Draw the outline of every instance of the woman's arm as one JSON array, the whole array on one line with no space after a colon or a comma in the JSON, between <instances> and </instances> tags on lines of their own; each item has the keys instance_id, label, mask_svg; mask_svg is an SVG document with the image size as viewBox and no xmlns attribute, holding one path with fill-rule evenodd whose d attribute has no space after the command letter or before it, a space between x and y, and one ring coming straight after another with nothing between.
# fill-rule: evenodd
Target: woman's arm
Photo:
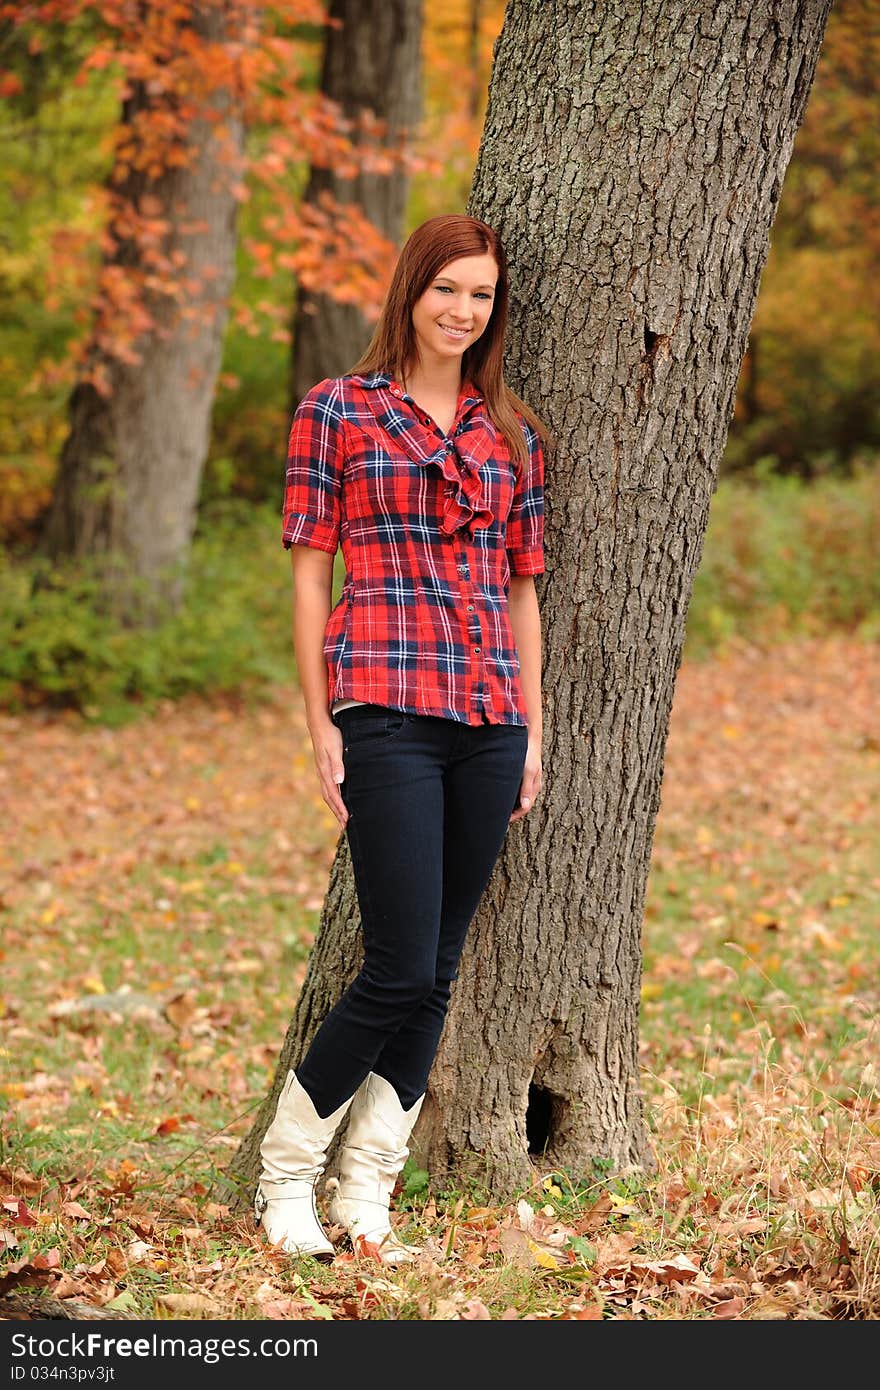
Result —
<instances>
[{"instance_id":1,"label":"woman's arm","mask_svg":"<svg viewBox=\"0 0 880 1390\"><path fill-rule=\"evenodd\" d=\"M521 818L533 805L541 787L542 777L541 758L542 738L541 659L541 632L539 607L532 575L512 575L510 580L509 599L510 620L519 657L521 678L526 706L529 732L527 754L520 794L520 805L510 817L511 821Z\"/></svg>"},{"instance_id":2,"label":"woman's arm","mask_svg":"<svg viewBox=\"0 0 880 1390\"><path fill-rule=\"evenodd\" d=\"M323 650L324 635L332 604L333 554L305 545L292 544L290 550L293 579L293 640L297 669L323 798L344 829L348 814L337 786L344 778L341 732L332 721L327 699L328 669Z\"/></svg>"}]
</instances>

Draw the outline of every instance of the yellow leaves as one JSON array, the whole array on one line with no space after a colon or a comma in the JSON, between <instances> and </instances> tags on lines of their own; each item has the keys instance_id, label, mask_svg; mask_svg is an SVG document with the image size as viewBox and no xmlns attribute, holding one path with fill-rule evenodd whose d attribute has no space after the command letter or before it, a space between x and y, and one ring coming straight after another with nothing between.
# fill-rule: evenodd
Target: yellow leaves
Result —
<instances>
[{"instance_id":1,"label":"yellow leaves","mask_svg":"<svg viewBox=\"0 0 880 1390\"><path fill-rule=\"evenodd\" d=\"M539 1267L554 1270L558 1268L560 1264L560 1260L532 1240L530 1238L527 1242L527 1247L533 1256L535 1264Z\"/></svg>"},{"instance_id":2,"label":"yellow leaves","mask_svg":"<svg viewBox=\"0 0 880 1390\"><path fill-rule=\"evenodd\" d=\"M656 981L646 981L641 984L640 996L643 1001L650 1001L660 999L663 994L663 988L662 984Z\"/></svg>"},{"instance_id":3,"label":"yellow leaves","mask_svg":"<svg viewBox=\"0 0 880 1390\"><path fill-rule=\"evenodd\" d=\"M615 1215L619 1216L636 1214L640 1210L638 1206L623 1196L617 1193L609 1191L607 1194L611 1212Z\"/></svg>"}]
</instances>

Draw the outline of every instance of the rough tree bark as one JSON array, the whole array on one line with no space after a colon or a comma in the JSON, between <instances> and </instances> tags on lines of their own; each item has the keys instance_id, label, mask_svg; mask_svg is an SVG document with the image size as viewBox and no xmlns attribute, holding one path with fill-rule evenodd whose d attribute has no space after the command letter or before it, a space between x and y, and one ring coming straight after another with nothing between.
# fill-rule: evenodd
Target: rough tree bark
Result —
<instances>
[{"instance_id":1,"label":"rough tree bark","mask_svg":"<svg viewBox=\"0 0 880 1390\"><path fill-rule=\"evenodd\" d=\"M327 18L341 22L341 27L327 27L321 81L322 94L339 104L345 117L355 121L362 110L370 111L387 124L381 144L397 148L417 127L421 119L421 72L422 0L331 0ZM292 322L291 412L315 382L346 371L366 345L371 329L359 307L299 287L297 291ZM332 169L312 166L304 198L306 204L317 202L321 194L328 191L339 203L357 204L369 220L394 244L401 241L409 183L406 171L397 163L391 173L360 172L355 179L343 177Z\"/></svg>"},{"instance_id":2,"label":"rough tree bark","mask_svg":"<svg viewBox=\"0 0 880 1390\"><path fill-rule=\"evenodd\" d=\"M167 604L179 601L195 520L198 491L209 441L210 419L235 264L237 206L232 189L238 175L229 156L242 150L243 127L230 92L218 92L210 99L224 115L222 131L208 116L192 121L186 136L183 165L171 165L157 175L123 163L128 172L113 171L110 184L134 209L159 208L168 225L161 253L181 260L180 276L185 282L185 313L172 295L146 292L145 305L157 324L133 344L140 360L127 362L93 342L89 365L102 364L111 390L104 396L87 380L76 385L70 403L70 432L63 447L53 496L39 546L53 558L102 557L106 605L120 615L148 622ZM193 5L192 27L201 40L219 43L227 36L225 5ZM123 127L131 129L151 101L142 83L133 83L122 113ZM122 241L104 261L124 269L149 269L134 241Z\"/></svg>"},{"instance_id":3,"label":"rough tree bark","mask_svg":"<svg viewBox=\"0 0 880 1390\"><path fill-rule=\"evenodd\" d=\"M415 1148L433 1175L475 1172L499 1197L531 1180L530 1152L548 1169L588 1177L598 1157L620 1169L652 1163L639 1088L640 930L669 720L688 607L773 219L821 44L830 0L584 3L563 8L511 0L496 48L486 123L468 210L498 228L509 253L514 279L507 379L546 419L557 440L547 459L547 573L537 581L544 633L544 789L534 810L512 829L469 935L447 1025L415 1136ZM254 1180L259 1142L282 1082L357 964L357 913L346 846L342 836L314 952L272 1089L233 1164L236 1175Z\"/></svg>"}]
</instances>

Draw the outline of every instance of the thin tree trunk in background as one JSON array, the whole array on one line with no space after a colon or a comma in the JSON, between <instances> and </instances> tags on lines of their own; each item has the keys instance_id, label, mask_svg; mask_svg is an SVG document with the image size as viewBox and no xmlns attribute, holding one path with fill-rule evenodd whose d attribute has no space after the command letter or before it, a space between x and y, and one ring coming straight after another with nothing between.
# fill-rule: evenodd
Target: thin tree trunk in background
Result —
<instances>
[{"instance_id":1,"label":"thin tree trunk in background","mask_svg":"<svg viewBox=\"0 0 880 1390\"><path fill-rule=\"evenodd\" d=\"M354 119L365 109L388 124L383 143L395 147L415 131L421 119L421 74L422 0L332 0L328 17L342 22L340 27L327 27L321 83L322 94L338 103L347 118ZM348 371L370 338L371 327L358 307L297 287L292 323L291 412L316 381ZM316 203L321 193L328 192L339 202L359 205L370 222L396 245L402 241L409 184L407 173L397 166L388 174L361 172L353 179L342 177L332 169L312 166L303 204Z\"/></svg>"},{"instance_id":2,"label":"thin tree trunk in background","mask_svg":"<svg viewBox=\"0 0 880 1390\"><path fill-rule=\"evenodd\" d=\"M209 119L193 122L187 136L187 152L195 155L193 161L153 176L136 169L112 185L135 207L160 207L170 226L162 250L165 255L182 254L183 314L168 296L147 295L146 305L159 325L134 343L140 361L126 363L94 343L92 360L104 365L112 394L104 397L91 383L79 382L70 401L70 433L62 450L55 490L39 545L52 557L105 557L106 605L121 615L148 622L167 603L178 603L195 522L199 486L209 441L210 419L234 272L236 236L235 170L228 165L229 141L240 151L244 133L237 113L226 95L214 98L224 110L226 131L222 141ZM201 39L223 41L226 23L223 6L194 7L193 28ZM135 84L123 111L123 125L129 127L149 103L142 85ZM112 265L142 268L139 250L129 241L107 257Z\"/></svg>"},{"instance_id":3,"label":"thin tree trunk in background","mask_svg":"<svg viewBox=\"0 0 880 1390\"><path fill-rule=\"evenodd\" d=\"M597 1157L619 1169L651 1163L639 1085L640 935L670 713L691 593L780 190L812 81L830 2L805 0L784 4L667 0L558 7L511 0L496 49L484 133L468 211L497 227L509 253L513 281L507 374L512 386L544 416L557 440L547 452L546 574L537 580L543 622L544 787L534 811L512 827L466 944L447 1024L413 1145L435 1181L449 1171L477 1174L499 1198L531 1181L530 1154L579 1178L590 1177ZM351 977L359 961L358 918L346 842L342 835L313 955L271 1090L231 1169L250 1185L258 1172L258 1147L287 1070L301 1059L316 1028Z\"/></svg>"},{"instance_id":4,"label":"thin tree trunk in background","mask_svg":"<svg viewBox=\"0 0 880 1390\"><path fill-rule=\"evenodd\" d=\"M482 0L471 0L469 17L470 21L469 34L469 71L468 114L471 120L475 120L479 110L481 95L479 82L480 72L480 49L479 44L481 9Z\"/></svg>"},{"instance_id":5,"label":"thin tree trunk in background","mask_svg":"<svg viewBox=\"0 0 880 1390\"><path fill-rule=\"evenodd\" d=\"M753 333L749 338L745 355L740 391L743 408L743 421L745 425L753 424L758 418L759 404L758 375L758 336Z\"/></svg>"}]
</instances>

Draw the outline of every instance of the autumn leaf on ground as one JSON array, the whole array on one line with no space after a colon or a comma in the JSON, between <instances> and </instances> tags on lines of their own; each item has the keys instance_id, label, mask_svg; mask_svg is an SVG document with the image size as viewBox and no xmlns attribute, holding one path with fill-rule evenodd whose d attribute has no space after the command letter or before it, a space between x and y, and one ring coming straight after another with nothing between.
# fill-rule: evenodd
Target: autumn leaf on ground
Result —
<instances>
[{"instance_id":1,"label":"autumn leaf on ground","mask_svg":"<svg viewBox=\"0 0 880 1390\"><path fill-rule=\"evenodd\" d=\"M13 1224L18 1226L31 1227L38 1225L37 1219L28 1208L24 1200L20 1198L10 1198L4 1200L3 1207L11 1216Z\"/></svg>"},{"instance_id":2,"label":"autumn leaf on ground","mask_svg":"<svg viewBox=\"0 0 880 1390\"><path fill-rule=\"evenodd\" d=\"M634 1274L640 1277L649 1275L661 1283L670 1283L674 1281L686 1282L701 1275L700 1267L684 1254L677 1254L665 1259L644 1262L638 1257L633 1258L630 1266Z\"/></svg>"}]
</instances>

